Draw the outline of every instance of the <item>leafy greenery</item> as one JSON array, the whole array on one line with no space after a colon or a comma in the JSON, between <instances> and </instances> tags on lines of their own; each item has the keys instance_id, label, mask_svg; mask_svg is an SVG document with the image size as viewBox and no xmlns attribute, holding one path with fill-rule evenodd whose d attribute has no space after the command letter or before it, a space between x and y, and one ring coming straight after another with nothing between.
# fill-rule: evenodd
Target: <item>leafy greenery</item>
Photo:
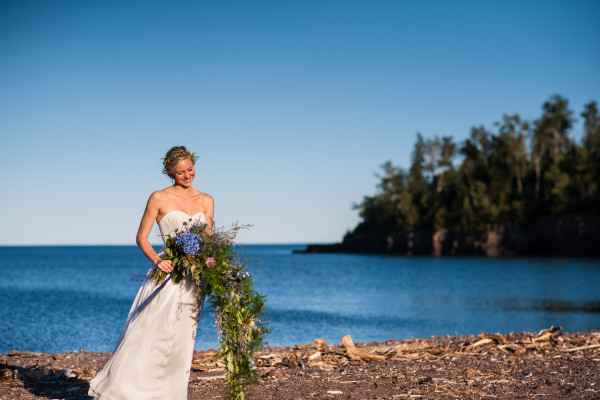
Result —
<instances>
[{"instance_id":1,"label":"leafy greenery","mask_svg":"<svg viewBox=\"0 0 600 400\"><path fill-rule=\"evenodd\" d=\"M216 227L211 234L206 233L207 225L190 219L182 231L166 240L166 259L170 259L174 268L170 278L177 284L186 276L190 276L196 284L198 300L206 295L214 310L213 314L219 335L219 355L225 362L227 370L228 392L229 398L236 400L245 399L244 386L256 383L258 378L254 363L254 352L265 343L265 337L268 333L265 316L265 297L254 290L251 276L247 269L247 261L234 252L234 240L239 230L249 227L235 224L228 230ZM160 283L168 276L162 270L156 270L152 277L155 282Z\"/></svg>"},{"instance_id":2,"label":"leafy greenery","mask_svg":"<svg viewBox=\"0 0 600 400\"><path fill-rule=\"evenodd\" d=\"M472 128L469 138L456 144L450 136L425 139L418 133L408 171L393 165L390 161L383 164L377 194L366 197L357 206L363 221L355 228L354 233L408 231L424 228L433 229L447 228L462 232L481 233L492 230L496 226L517 223L527 223L539 216L583 212L600 213L600 119L596 101L588 103L581 114L584 130L581 140L576 140L569 135L574 119L567 100L557 94L543 104L541 117L533 121L524 120L517 114L504 116L494 126L493 132L481 126Z\"/></svg>"}]
</instances>

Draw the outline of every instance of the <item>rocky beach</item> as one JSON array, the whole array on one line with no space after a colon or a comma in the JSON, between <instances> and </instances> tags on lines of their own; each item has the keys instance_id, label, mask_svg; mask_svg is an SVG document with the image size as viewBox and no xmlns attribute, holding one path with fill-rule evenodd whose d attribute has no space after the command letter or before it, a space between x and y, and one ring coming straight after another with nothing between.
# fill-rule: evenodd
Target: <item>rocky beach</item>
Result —
<instances>
[{"instance_id":1,"label":"rocky beach","mask_svg":"<svg viewBox=\"0 0 600 400\"><path fill-rule=\"evenodd\" d=\"M500 334L483 333L476 336L445 336L422 339L392 340L381 343L354 343L348 334L336 345L317 338L314 343L296 345L292 347L265 347L258 352L256 364L260 378L259 384L247 390L247 399L503 399L527 398L532 399L600 399L600 331L565 333L558 327L539 332ZM103 366L111 354L84 351L50 354L14 350L0 356L0 399L70 399L87 399L88 382ZM214 351L194 352L188 395L189 400L224 398L225 372L222 362L216 358Z\"/></svg>"}]
</instances>

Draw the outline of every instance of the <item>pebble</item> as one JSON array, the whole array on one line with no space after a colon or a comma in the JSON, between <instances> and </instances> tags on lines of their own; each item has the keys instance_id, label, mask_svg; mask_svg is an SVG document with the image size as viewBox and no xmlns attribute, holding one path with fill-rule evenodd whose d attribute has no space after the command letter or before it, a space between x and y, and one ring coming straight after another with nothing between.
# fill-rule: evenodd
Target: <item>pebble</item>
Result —
<instances>
[{"instance_id":1,"label":"pebble","mask_svg":"<svg viewBox=\"0 0 600 400\"><path fill-rule=\"evenodd\" d=\"M73 373L72 369L67 368L63 368L61 371L61 375L65 378L67 379L76 375Z\"/></svg>"}]
</instances>

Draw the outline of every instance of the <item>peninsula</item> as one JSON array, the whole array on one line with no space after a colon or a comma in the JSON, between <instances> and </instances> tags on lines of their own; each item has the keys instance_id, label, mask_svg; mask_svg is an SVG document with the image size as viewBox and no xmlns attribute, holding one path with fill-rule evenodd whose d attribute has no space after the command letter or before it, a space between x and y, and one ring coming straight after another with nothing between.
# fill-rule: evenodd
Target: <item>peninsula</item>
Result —
<instances>
[{"instance_id":1,"label":"peninsula","mask_svg":"<svg viewBox=\"0 0 600 400\"><path fill-rule=\"evenodd\" d=\"M600 257L600 115L595 101L587 103L577 119L565 98L555 95L543 104L541 117L530 122L517 115L504 114L491 131L482 126L471 128L470 137L458 144L450 136L427 139L418 134L408 170L393 165L391 161L384 163L375 195L365 197L356 207L362 220L340 243L329 245L309 245L304 252L334 252L417 255L550 256ZM570 135L575 121L580 121L584 131Z\"/></svg>"}]
</instances>

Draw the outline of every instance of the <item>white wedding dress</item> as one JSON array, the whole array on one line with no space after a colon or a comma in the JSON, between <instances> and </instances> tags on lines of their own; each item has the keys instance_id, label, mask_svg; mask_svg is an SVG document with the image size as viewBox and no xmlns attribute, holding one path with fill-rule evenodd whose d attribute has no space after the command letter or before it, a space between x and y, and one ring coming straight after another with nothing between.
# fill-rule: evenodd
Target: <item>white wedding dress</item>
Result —
<instances>
[{"instance_id":1,"label":"white wedding dress","mask_svg":"<svg viewBox=\"0 0 600 400\"><path fill-rule=\"evenodd\" d=\"M189 277L184 278L179 284L174 284L169 275L162 284L158 285L148 279L156 267L152 267L146 277L133 303L117 345L111 357L103 369L90 383L89 395L102 400L185 400L187 396L187 389L198 321L203 304L198 302L195 296L195 287ZM180 211L173 211L165 215L159 222L159 227L164 240L177 229L190 220L205 222L205 216L201 213L192 216ZM158 256L164 256L164 246Z\"/></svg>"}]
</instances>

